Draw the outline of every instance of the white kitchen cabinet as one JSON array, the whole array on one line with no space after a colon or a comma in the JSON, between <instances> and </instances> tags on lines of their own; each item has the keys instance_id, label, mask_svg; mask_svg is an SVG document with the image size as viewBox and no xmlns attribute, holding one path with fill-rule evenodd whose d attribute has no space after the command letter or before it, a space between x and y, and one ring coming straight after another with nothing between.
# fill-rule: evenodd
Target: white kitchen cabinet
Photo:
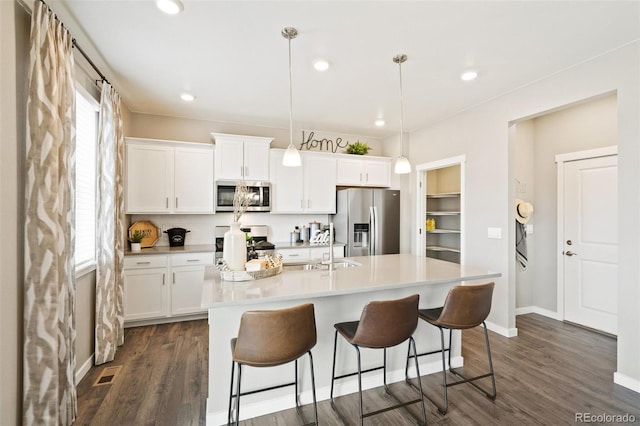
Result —
<instances>
[{"instance_id":1,"label":"white kitchen cabinet","mask_svg":"<svg viewBox=\"0 0 640 426\"><path fill-rule=\"evenodd\" d=\"M167 281L167 256L155 256L137 256L125 258L124 267L124 318L125 322L140 320L148 320L168 317L169 313L168 293L166 289Z\"/></svg>"},{"instance_id":2,"label":"white kitchen cabinet","mask_svg":"<svg viewBox=\"0 0 640 426\"><path fill-rule=\"evenodd\" d=\"M330 251L328 246L320 246L318 247L311 247L309 256L311 260L328 260ZM334 246L333 249L334 259L340 258L344 258L344 246Z\"/></svg>"},{"instance_id":3,"label":"white kitchen cabinet","mask_svg":"<svg viewBox=\"0 0 640 426\"><path fill-rule=\"evenodd\" d=\"M159 323L179 320L187 316L204 316L207 310L200 308L204 278L205 266L214 264L214 255L211 251L204 253L186 253L163 255L140 255L126 256L124 263L124 317L126 326Z\"/></svg>"},{"instance_id":4,"label":"white kitchen cabinet","mask_svg":"<svg viewBox=\"0 0 640 426\"><path fill-rule=\"evenodd\" d=\"M273 139L271 138L215 133L211 133L216 145L216 180L235 180L258 181L269 181L269 156L270 144Z\"/></svg>"},{"instance_id":5,"label":"white kitchen cabinet","mask_svg":"<svg viewBox=\"0 0 640 426\"><path fill-rule=\"evenodd\" d=\"M310 260L310 253L308 248L292 248L288 249L277 249L276 254L282 255L283 263L299 263L306 262Z\"/></svg>"},{"instance_id":6,"label":"white kitchen cabinet","mask_svg":"<svg viewBox=\"0 0 640 426\"><path fill-rule=\"evenodd\" d=\"M213 149L209 148L207 149L188 147L176 147L174 153L174 188L175 192L174 197L174 213L213 213L214 211Z\"/></svg>"},{"instance_id":7,"label":"white kitchen cabinet","mask_svg":"<svg viewBox=\"0 0 640 426\"><path fill-rule=\"evenodd\" d=\"M341 156L337 161L337 166L336 181L337 185L354 186L389 187L391 180L391 158L356 158L353 156Z\"/></svg>"},{"instance_id":8,"label":"white kitchen cabinet","mask_svg":"<svg viewBox=\"0 0 640 426\"><path fill-rule=\"evenodd\" d=\"M126 208L127 214L150 213L214 213L213 152L213 145L182 142L132 138L127 138Z\"/></svg>"},{"instance_id":9,"label":"white kitchen cabinet","mask_svg":"<svg viewBox=\"0 0 640 426\"><path fill-rule=\"evenodd\" d=\"M285 264L315 262L319 262L329 259L329 246L319 246L309 247L276 248L276 254L282 255L284 265ZM344 246L340 245L341 246L334 246L333 250L335 259L340 258L344 258Z\"/></svg>"},{"instance_id":10,"label":"white kitchen cabinet","mask_svg":"<svg viewBox=\"0 0 640 426\"><path fill-rule=\"evenodd\" d=\"M126 201L126 207L127 213L149 212L158 213L170 213L169 200L173 192L173 148L166 146L144 143L132 143L127 140L127 146Z\"/></svg>"},{"instance_id":11,"label":"white kitchen cabinet","mask_svg":"<svg viewBox=\"0 0 640 426\"><path fill-rule=\"evenodd\" d=\"M203 289L205 266L214 264L214 257L213 253L186 253L184 254L175 254L170 256L171 270L171 315L173 316L206 313L206 309L201 309L202 287Z\"/></svg>"},{"instance_id":12,"label":"white kitchen cabinet","mask_svg":"<svg viewBox=\"0 0 640 426\"><path fill-rule=\"evenodd\" d=\"M336 210L335 188L336 184L336 160L332 154L301 152L302 163L301 167L286 167L282 165L282 159L285 151L273 149L271 153L272 213L308 213L333 214Z\"/></svg>"}]
</instances>

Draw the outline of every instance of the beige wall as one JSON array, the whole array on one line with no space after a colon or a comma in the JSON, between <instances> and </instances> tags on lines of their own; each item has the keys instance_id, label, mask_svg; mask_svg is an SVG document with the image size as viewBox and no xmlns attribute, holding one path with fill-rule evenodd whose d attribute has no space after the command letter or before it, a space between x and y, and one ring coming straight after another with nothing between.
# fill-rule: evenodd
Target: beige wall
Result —
<instances>
[{"instance_id":1,"label":"beige wall","mask_svg":"<svg viewBox=\"0 0 640 426\"><path fill-rule=\"evenodd\" d=\"M640 313L640 229L636 226L640 216L640 100L638 96L640 89L640 45L635 42L587 61L459 114L411 135L411 159L414 165L465 154L466 158L466 186L465 199L467 211L473 213L465 215L465 263L484 267L501 272L503 277L497 279L492 310L489 320L496 330L509 334L515 333L515 239L513 203L516 194L513 153L515 143L511 136L510 124L526 118L532 117L608 93L617 92L618 106L617 121L619 164L619 222L620 231L618 354L616 380L626 380L640 389ZM498 227L502 229L503 239L487 239L487 227ZM403 217L403 221L416 221L414 216ZM415 176L408 185L415 187ZM542 225L536 218L537 230Z\"/></svg>"},{"instance_id":2,"label":"beige wall","mask_svg":"<svg viewBox=\"0 0 640 426\"><path fill-rule=\"evenodd\" d=\"M271 148L286 148L289 143L289 129L255 126L248 124L229 123L212 120L201 120L136 113L130 113L130 124L125 132L126 136L135 137L171 140L211 143L210 132L270 137L274 138L271 144ZM384 155L380 139L361 135L350 135L336 134L329 131L314 131L315 136L334 140L338 137L353 142L357 140L368 143L372 150L370 154L376 156ZM294 144L299 147L302 140L302 130L294 129ZM310 131L305 131L306 137Z\"/></svg>"},{"instance_id":3,"label":"beige wall","mask_svg":"<svg viewBox=\"0 0 640 426\"><path fill-rule=\"evenodd\" d=\"M12 1L0 1L0 50L2 54L2 64L0 71L0 221L4 225L0 250L0 382L0 425L10 425L21 424L22 378L22 314L23 298L22 294L23 266L24 193L22 172L24 161L24 114L18 113L25 110L25 88L26 78L20 78L26 73L28 53L26 46L29 29L29 18L22 8Z\"/></svg>"}]
</instances>

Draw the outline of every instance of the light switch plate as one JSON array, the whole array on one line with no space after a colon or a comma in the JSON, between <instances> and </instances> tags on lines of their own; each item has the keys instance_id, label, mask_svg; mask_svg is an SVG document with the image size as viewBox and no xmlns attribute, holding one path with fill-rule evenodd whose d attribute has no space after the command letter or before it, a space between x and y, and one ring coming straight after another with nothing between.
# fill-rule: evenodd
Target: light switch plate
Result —
<instances>
[{"instance_id":1,"label":"light switch plate","mask_svg":"<svg viewBox=\"0 0 640 426\"><path fill-rule=\"evenodd\" d=\"M501 228L491 227L489 227L488 230L488 238L493 239L501 239L502 237L502 232Z\"/></svg>"},{"instance_id":2,"label":"light switch plate","mask_svg":"<svg viewBox=\"0 0 640 426\"><path fill-rule=\"evenodd\" d=\"M526 233L529 234L533 234L534 230L533 224L527 224L526 227Z\"/></svg>"}]
</instances>

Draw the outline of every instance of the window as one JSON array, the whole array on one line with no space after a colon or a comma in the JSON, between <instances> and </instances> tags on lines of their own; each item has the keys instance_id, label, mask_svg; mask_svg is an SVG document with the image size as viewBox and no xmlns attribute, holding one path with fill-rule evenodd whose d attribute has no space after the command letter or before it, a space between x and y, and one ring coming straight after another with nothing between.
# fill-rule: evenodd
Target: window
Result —
<instances>
[{"instance_id":1,"label":"window","mask_svg":"<svg viewBox=\"0 0 640 426\"><path fill-rule=\"evenodd\" d=\"M76 95L76 221L75 245L76 251L75 258L77 274L94 268L96 259L96 169L97 161L96 157L98 133L98 115L99 105L93 98L82 90L77 90Z\"/></svg>"}]
</instances>

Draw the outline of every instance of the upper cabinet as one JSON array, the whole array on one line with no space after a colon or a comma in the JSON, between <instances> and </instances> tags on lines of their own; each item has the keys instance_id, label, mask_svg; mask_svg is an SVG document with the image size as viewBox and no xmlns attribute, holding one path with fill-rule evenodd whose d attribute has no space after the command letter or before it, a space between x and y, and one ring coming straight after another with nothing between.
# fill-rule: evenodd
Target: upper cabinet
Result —
<instances>
[{"instance_id":1,"label":"upper cabinet","mask_svg":"<svg viewBox=\"0 0 640 426\"><path fill-rule=\"evenodd\" d=\"M215 133L210 133L216 144L216 180L236 180L259 181L269 181L269 156L270 144L273 138L258 137Z\"/></svg>"},{"instance_id":2,"label":"upper cabinet","mask_svg":"<svg viewBox=\"0 0 640 426\"><path fill-rule=\"evenodd\" d=\"M126 179L126 212L130 214L145 213L214 213L214 185L213 181L214 171L213 145L194 143L136 138L127 138Z\"/></svg>"},{"instance_id":3,"label":"upper cabinet","mask_svg":"<svg viewBox=\"0 0 640 426\"><path fill-rule=\"evenodd\" d=\"M337 161L337 180L336 184L340 186L359 186L382 187L389 187L391 183L391 158L384 158L358 157L351 155L340 156Z\"/></svg>"},{"instance_id":4,"label":"upper cabinet","mask_svg":"<svg viewBox=\"0 0 640 426\"><path fill-rule=\"evenodd\" d=\"M336 161L335 156L331 154L302 152L302 167L286 167L282 165L284 150L275 149L271 151L272 213L309 213L332 214L336 212L336 199L335 195L336 179Z\"/></svg>"}]
</instances>

